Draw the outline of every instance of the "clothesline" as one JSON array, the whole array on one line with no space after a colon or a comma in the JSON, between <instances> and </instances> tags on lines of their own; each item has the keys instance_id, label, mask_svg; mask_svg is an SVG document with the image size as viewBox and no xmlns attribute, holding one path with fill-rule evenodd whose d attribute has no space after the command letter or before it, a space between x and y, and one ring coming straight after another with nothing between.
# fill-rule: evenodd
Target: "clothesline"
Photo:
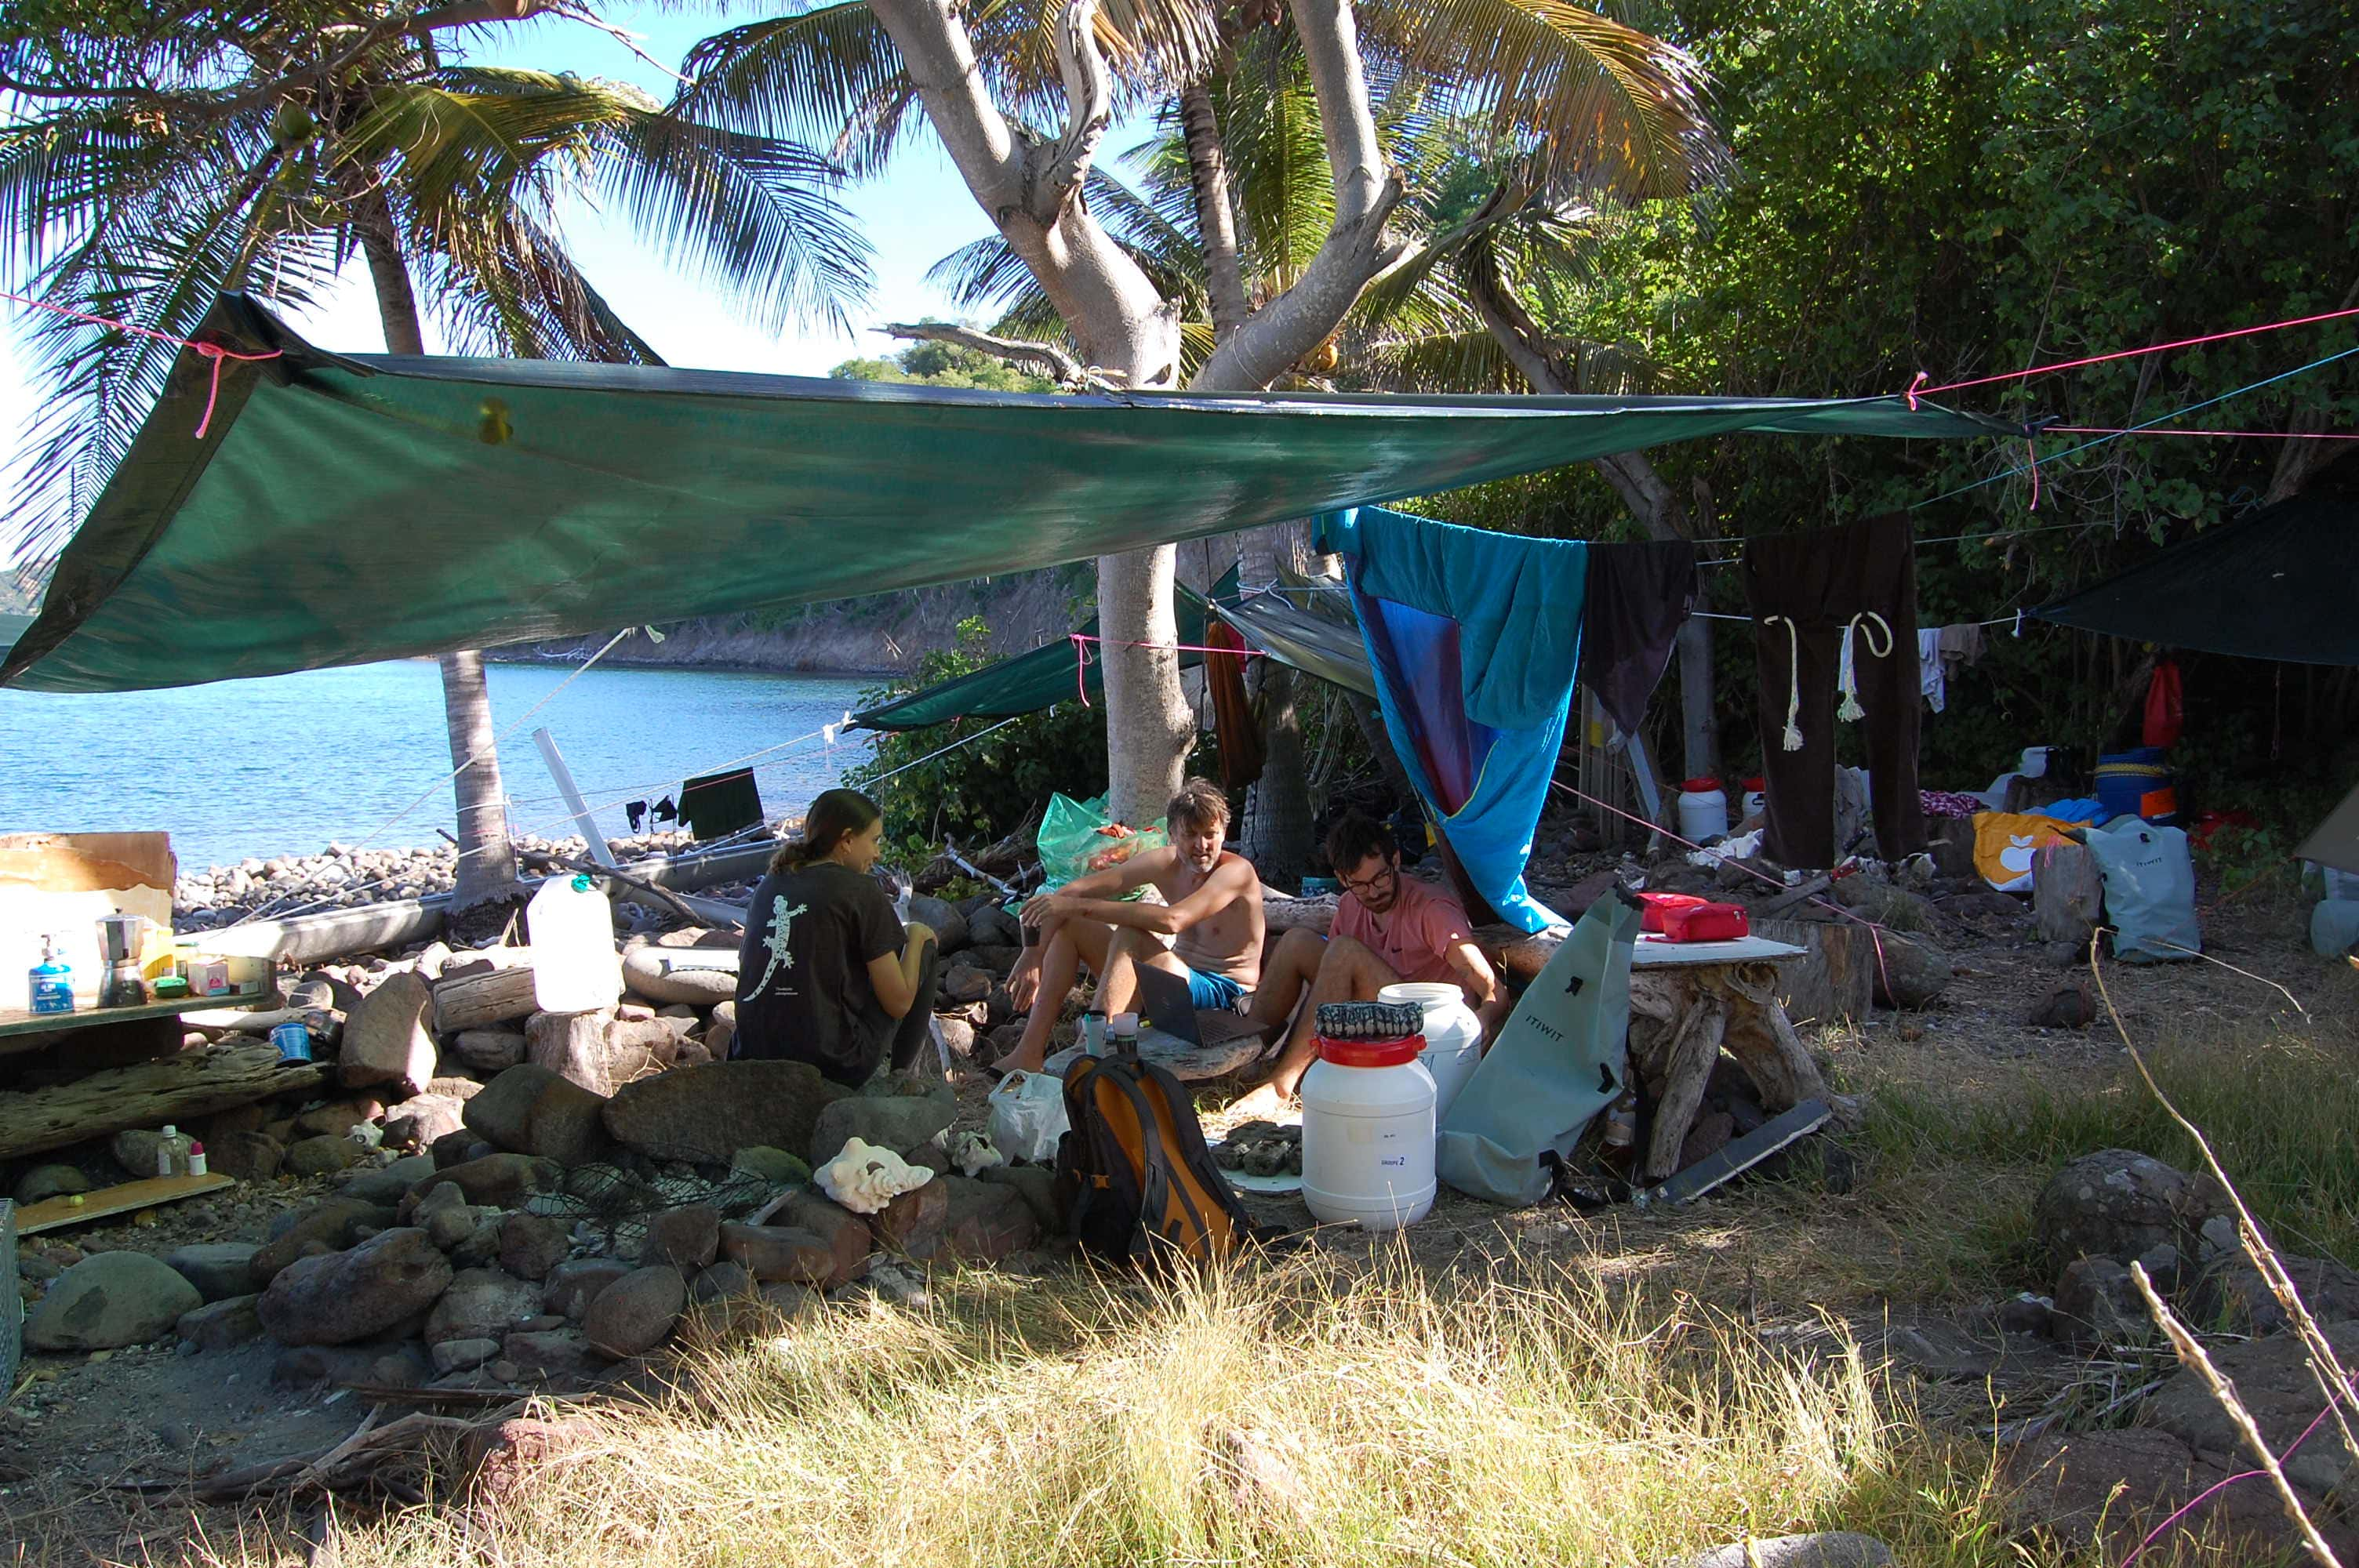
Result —
<instances>
[{"instance_id":1,"label":"clothesline","mask_svg":"<svg viewBox=\"0 0 2359 1568\"><path fill-rule=\"evenodd\" d=\"M2243 337L2359 316L2359 307L2202 335L2197 337L2110 352L1939 385L1926 386L1930 373L1920 371L1903 395L1913 412L1919 398L1957 390L2010 381L2017 381L2071 369L2188 348Z\"/></svg>"}]
</instances>

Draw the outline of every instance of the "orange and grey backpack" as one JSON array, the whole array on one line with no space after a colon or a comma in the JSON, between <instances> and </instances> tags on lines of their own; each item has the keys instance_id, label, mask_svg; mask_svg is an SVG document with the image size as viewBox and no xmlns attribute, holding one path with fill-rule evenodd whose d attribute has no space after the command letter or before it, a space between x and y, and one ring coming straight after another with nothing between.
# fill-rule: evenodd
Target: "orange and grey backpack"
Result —
<instances>
[{"instance_id":1,"label":"orange and grey backpack","mask_svg":"<svg viewBox=\"0 0 2359 1568\"><path fill-rule=\"evenodd\" d=\"M1244 1241L1268 1239L1277 1229L1256 1227L1212 1159L1188 1093L1167 1070L1130 1055L1078 1058L1066 1073L1064 1093L1071 1130L1060 1138L1056 1171L1060 1200L1084 1250L1103 1260L1133 1264L1166 1263L1177 1257L1203 1261L1226 1254Z\"/></svg>"}]
</instances>

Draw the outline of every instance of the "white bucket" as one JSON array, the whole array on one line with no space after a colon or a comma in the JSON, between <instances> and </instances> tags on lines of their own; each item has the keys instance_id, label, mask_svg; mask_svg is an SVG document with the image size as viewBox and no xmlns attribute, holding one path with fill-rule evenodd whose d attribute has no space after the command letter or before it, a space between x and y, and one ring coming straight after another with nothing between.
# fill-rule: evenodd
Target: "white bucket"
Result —
<instances>
[{"instance_id":1,"label":"white bucket","mask_svg":"<svg viewBox=\"0 0 2359 1568\"><path fill-rule=\"evenodd\" d=\"M1365 1230L1390 1230L1414 1224L1428 1213L1435 1197L1436 1084L1418 1057L1426 1042L1414 1036L1398 1042L1321 1041L1321 1057L1301 1082L1304 1202L1316 1218L1328 1223L1357 1222Z\"/></svg>"},{"instance_id":2,"label":"white bucket","mask_svg":"<svg viewBox=\"0 0 2359 1568\"><path fill-rule=\"evenodd\" d=\"M1423 1011L1423 1032L1427 1044L1419 1059L1435 1081L1437 1096L1435 1112L1437 1125L1445 1119L1453 1101L1479 1065L1482 1054L1482 1024L1456 984L1404 982L1380 988L1376 1000L1386 1004L1419 1005Z\"/></svg>"},{"instance_id":3,"label":"white bucket","mask_svg":"<svg viewBox=\"0 0 2359 1568\"><path fill-rule=\"evenodd\" d=\"M614 1005L624 989L621 960L614 945L611 906L585 875L551 877L537 891L527 908L533 949L535 1002L545 1012L592 1011Z\"/></svg>"},{"instance_id":4,"label":"white bucket","mask_svg":"<svg viewBox=\"0 0 2359 1568\"><path fill-rule=\"evenodd\" d=\"M1715 783L1709 790L1684 788L1678 798L1677 810L1680 836L1690 843L1700 844L1726 836L1729 830L1727 798L1724 791ZM1707 781L1689 781L1690 785Z\"/></svg>"}]
</instances>

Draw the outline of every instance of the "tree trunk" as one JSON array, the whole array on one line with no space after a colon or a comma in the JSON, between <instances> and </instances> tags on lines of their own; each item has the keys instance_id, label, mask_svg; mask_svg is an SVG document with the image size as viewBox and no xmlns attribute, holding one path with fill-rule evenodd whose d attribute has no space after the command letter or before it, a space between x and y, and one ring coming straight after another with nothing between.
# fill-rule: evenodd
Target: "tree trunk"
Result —
<instances>
[{"instance_id":1,"label":"tree trunk","mask_svg":"<svg viewBox=\"0 0 2359 1568\"><path fill-rule=\"evenodd\" d=\"M1249 308L1241 264L1224 148L1208 87L1200 81L1180 91L1180 107L1205 262L1209 301L1216 341L1225 340L1242 326Z\"/></svg>"},{"instance_id":2,"label":"tree trunk","mask_svg":"<svg viewBox=\"0 0 2359 1568\"><path fill-rule=\"evenodd\" d=\"M509 836L486 681L481 654L471 650L440 655L457 807L458 858L451 913L512 896L516 881L516 861ZM419 306L383 193L374 192L364 202L358 229L378 304L388 352L417 355L425 353Z\"/></svg>"},{"instance_id":3,"label":"tree trunk","mask_svg":"<svg viewBox=\"0 0 2359 1568\"><path fill-rule=\"evenodd\" d=\"M1195 732L1195 717L1182 693L1176 652L1178 630L1172 598L1178 547L1167 545L1098 559L1100 620L1109 771L1109 813L1115 820L1139 825L1160 819L1181 782Z\"/></svg>"},{"instance_id":4,"label":"tree trunk","mask_svg":"<svg viewBox=\"0 0 2359 1568\"><path fill-rule=\"evenodd\" d=\"M1248 678L1260 707L1264 763L1262 775L1248 794L1240 834L1245 853L1266 882L1284 888L1297 887L1313 849L1313 814L1308 784L1295 672L1271 659L1251 662ZM1241 577L1249 589L1277 580L1281 568L1301 572L1310 562L1306 525L1290 521L1239 534Z\"/></svg>"}]
</instances>

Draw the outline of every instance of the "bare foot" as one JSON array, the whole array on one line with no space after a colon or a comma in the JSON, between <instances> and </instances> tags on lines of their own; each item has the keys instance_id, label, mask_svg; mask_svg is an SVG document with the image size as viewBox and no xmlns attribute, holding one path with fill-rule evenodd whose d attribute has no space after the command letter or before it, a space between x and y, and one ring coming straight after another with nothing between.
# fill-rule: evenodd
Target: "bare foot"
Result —
<instances>
[{"instance_id":1,"label":"bare foot","mask_svg":"<svg viewBox=\"0 0 2359 1568\"><path fill-rule=\"evenodd\" d=\"M1020 1044L1005 1057L993 1064L994 1071L1003 1075L1018 1072L1038 1073L1043 1070L1047 1050L1045 1045L1027 1050Z\"/></svg>"},{"instance_id":2,"label":"bare foot","mask_svg":"<svg viewBox=\"0 0 2359 1568\"><path fill-rule=\"evenodd\" d=\"M1238 1119L1257 1119L1273 1120L1288 1112L1293 1104L1293 1096L1277 1088L1274 1084L1266 1083L1250 1091L1226 1108L1225 1114Z\"/></svg>"}]
</instances>

